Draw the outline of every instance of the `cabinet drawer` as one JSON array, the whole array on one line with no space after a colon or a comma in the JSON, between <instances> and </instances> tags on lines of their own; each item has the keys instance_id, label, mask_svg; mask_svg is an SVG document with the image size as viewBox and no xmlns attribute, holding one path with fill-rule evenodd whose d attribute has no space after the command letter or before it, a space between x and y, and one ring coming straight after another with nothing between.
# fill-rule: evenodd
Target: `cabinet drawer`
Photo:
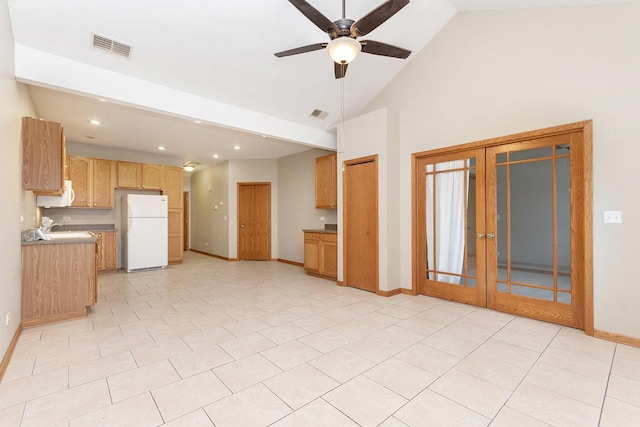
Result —
<instances>
[{"instance_id":1,"label":"cabinet drawer","mask_svg":"<svg viewBox=\"0 0 640 427\"><path fill-rule=\"evenodd\" d=\"M305 240L317 240L319 241L321 237L320 233L305 232L304 235Z\"/></svg>"},{"instance_id":2,"label":"cabinet drawer","mask_svg":"<svg viewBox=\"0 0 640 427\"><path fill-rule=\"evenodd\" d=\"M322 234L322 240L326 242L337 242L337 234L333 234L325 233L326 234Z\"/></svg>"}]
</instances>

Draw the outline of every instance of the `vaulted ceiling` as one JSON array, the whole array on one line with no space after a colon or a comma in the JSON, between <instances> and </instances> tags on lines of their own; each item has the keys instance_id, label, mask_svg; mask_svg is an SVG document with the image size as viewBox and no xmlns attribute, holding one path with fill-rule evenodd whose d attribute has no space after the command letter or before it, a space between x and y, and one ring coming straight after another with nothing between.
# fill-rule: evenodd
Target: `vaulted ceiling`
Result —
<instances>
[{"instance_id":1,"label":"vaulted ceiling","mask_svg":"<svg viewBox=\"0 0 640 427\"><path fill-rule=\"evenodd\" d=\"M569 6L611 2L615 0L414 0L363 39L379 41L409 49L414 52L405 60L361 53L349 66L346 78L335 80L331 58L322 50L277 59L273 53L301 46L328 41L328 37L286 0L183 0L179 1L149 0L8 0L16 48L16 79L29 85L38 117L63 123L68 141L155 153L160 145L174 162L195 161L204 164L239 158L278 158L314 147L335 149L335 126L341 119L356 116L458 12L462 11L522 7ZM346 0L346 17L357 20L385 1L380 0ZM343 5L340 0L307 0L331 21L341 18ZM94 34L131 47L130 56L126 57L92 46ZM312 117L314 109L326 112L325 118ZM91 125L91 119L98 119L103 124Z\"/></svg>"}]
</instances>

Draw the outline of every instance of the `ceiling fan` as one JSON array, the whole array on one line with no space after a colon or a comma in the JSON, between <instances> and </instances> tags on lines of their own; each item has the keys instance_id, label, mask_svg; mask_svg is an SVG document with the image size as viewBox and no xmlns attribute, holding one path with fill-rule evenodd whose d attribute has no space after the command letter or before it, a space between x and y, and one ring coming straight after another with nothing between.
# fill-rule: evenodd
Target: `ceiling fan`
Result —
<instances>
[{"instance_id":1,"label":"ceiling fan","mask_svg":"<svg viewBox=\"0 0 640 427\"><path fill-rule=\"evenodd\" d=\"M408 4L410 0L389 0L379 6L357 21L345 17L345 0L342 1L342 18L333 22L304 0L289 0L297 9L319 28L330 36L330 42L312 44L276 53L274 55L279 58L318 50L326 48L334 62L334 71L336 80L345 77L348 63L355 58L360 51L371 54L404 59L410 55L411 51L402 48L371 40L365 40L357 41L356 39L371 32Z\"/></svg>"}]
</instances>

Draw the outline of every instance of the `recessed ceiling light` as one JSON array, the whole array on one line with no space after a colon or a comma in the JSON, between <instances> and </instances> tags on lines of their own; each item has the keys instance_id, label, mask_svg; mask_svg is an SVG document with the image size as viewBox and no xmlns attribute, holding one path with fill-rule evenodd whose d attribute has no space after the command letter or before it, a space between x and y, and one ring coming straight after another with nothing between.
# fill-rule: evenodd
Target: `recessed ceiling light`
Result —
<instances>
[{"instance_id":1,"label":"recessed ceiling light","mask_svg":"<svg viewBox=\"0 0 640 427\"><path fill-rule=\"evenodd\" d=\"M261 133L261 137L266 138L266 135L262 134Z\"/></svg>"},{"instance_id":2,"label":"recessed ceiling light","mask_svg":"<svg viewBox=\"0 0 640 427\"><path fill-rule=\"evenodd\" d=\"M163 146L158 146L157 149L163 151L167 149Z\"/></svg>"},{"instance_id":3,"label":"recessed ceiling light","mask_svg":"<svg viewBox=\"0 0 640 427\"><path fill-rule=\"evenodd\" d=\"M236 150L240 150L241 147L239 145L235 145L232 147Z\"/></svg>"},{"instance_id":4,"label":"recessed ceiling light","mask_svg":"<svg viewBox=\"0 0 640 427\"><path fill-rule=\"evenodd\" d=\"M214 159L218 159L219 157L219 155L215 154L212 156Z\"/></svg>"},{"instance_id":5,"label":"recessed ceiling light","mask_svg":"<svg viewBox=\"0 0 640 427\"><path fill-rule=\"evenodd\" d=\"M198 124L202 123L198 120L194 120L194 123Z\"/></svg>"},{"instance_id":6,"label":"recessed ceiling light","mask_svg":"<svg viewBox=\"0 0 640 427\"><path fill-rule=\"evenodd\" d=\"M89 123L93 124L94 125L98 125L102 124L99 120L93 119L88 121L90 122Z\"/></svg>"},{"instance_id":7,"label":"recessed ceiling light","mask_svg":"<svg viewBox=\"0 0 640 427\"><path fill-rule=\"evenodd\" d=\"M106 99L100 98L97 99L101 102L106 102Z\"/></svg>"}]
</instances>

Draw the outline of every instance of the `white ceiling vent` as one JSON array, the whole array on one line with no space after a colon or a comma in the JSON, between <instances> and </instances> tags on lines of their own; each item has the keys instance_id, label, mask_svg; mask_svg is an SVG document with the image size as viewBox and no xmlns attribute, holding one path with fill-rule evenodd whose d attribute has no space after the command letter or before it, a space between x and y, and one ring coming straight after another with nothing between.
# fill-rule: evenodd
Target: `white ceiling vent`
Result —
<instances>
[{"instance_id":1,"label":"white ceiling vent","mask_svg":"<svg viewBox=\"0 0 640 427\"><path fill-rule=\"evenodd\" d=\"M128 45L118 42L103 36L92 33L92 46L98 49L108 51L123 57L130 58L131 54L132 47Z\"/></svg>"},{"instance_id":2,"label":"white ceiling vent","mask_svg":"<svg viewBox=\"0 0 640 427\"><path fill-rule=\"evenodd\" d=\"M321 110L315 109L314 109L310 115L312 117L318 118L321 119L325 119L329 114L330 113Z\"/></svg>"}]
</instances>

